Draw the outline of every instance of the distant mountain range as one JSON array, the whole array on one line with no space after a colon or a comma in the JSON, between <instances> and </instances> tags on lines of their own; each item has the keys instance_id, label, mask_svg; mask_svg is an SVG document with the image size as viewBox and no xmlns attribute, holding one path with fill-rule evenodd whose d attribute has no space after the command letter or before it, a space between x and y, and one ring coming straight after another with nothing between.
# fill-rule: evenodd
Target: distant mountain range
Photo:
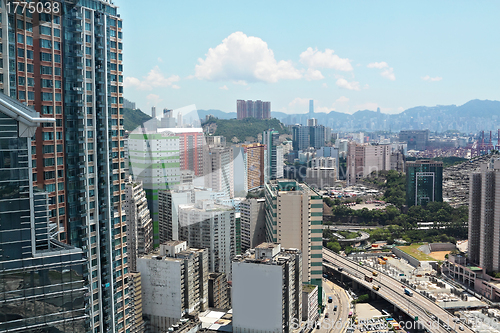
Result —
<instances>
[{"instance_id":1,"label":"distant mountain range","mask_svg":"<svg viewBox=\"0 0 500 333\"><path fill-rule=\"evenodd\" d=\"M500 127L500 101L480 100L472 100L460 106L453 105L419 106L408 109L398 114L387 114L369 110L361 110L351 114L334 111L327 113L315 113L314 116L320 124L330 127L335 131L398 131L406 129L427 129L431 131L442 132L449 130L457 130L464 133L475 133L481 130L495 130ZM212 109L194 111L183 116L186 121L192 121L199 117L204 122L206 115L212 115L220 119L236 119L236 112L227 113L220 110ZM297 124L307 125L308 114L287 114L282 112L272 111L271 116L288 125Z\"/></svg>"}]
</instances>

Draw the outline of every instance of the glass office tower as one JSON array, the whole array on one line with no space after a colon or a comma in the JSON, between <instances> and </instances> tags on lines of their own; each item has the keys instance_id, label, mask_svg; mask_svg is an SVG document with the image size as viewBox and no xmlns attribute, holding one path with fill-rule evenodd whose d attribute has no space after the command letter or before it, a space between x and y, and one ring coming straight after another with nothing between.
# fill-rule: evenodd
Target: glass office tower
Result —
<instances>
[{"instance_id":1,"label":"glass office tower","mask_svg":"<svg viewBox=\"0 0 500 333\"><path fill-rule=\"evenodd\" d=\"M14 12L15 6L7 7L5 1L1 2L1 33L0 90L35 109L43 117L54 118L55 122L45 123L37 130L32 148L33 184L48 193L50 226L52 232L60 241L82 249L87 263L83 274L88 288L86 332L135 332L129 309L131 303L129 291L127 256L126 217L123 204L125 200L125 164L123 119L122 110L123 105L122 22L117 12L117 7L109 0L73 0L43 2L61 10L30 14L28 10Z\"/></svg>"},{"instance_id":2,"label":"glass office tower","mask_svg":"<svg viewBox=\"0 0 500 333\"><path fill-rule=\"evenodd\" d=\"M31 143L37 124L40 120L34 110L0 93L0 332L27 331L47 332L51 331L72 332L86 332L85 295L88 291L83 277L86 261L81 250L62 243L52 238L49 218L48 201L48 193L40 191L33 186L31 162ZM46 120L54 122L55 118Z\"/></svg>"}]
</instances>

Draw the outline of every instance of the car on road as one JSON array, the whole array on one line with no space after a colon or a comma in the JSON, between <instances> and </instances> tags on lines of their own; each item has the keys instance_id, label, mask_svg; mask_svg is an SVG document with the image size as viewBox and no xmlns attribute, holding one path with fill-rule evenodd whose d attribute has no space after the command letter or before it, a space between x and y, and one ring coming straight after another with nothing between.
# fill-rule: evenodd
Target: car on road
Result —
<instances>
[{"instance_id":1,"label":"car on road","mask_svg":"<svg viewBox=\"0 0 500 333\"><path fill-rule=\"evenodd\" d=\"M325 313L325 318L329 318L329 313Z\"/></svg>"},{"instance_id":2,"label":"car on road","mask_svg":"<svg viewBox=\"0 0 500 333\"><path fill-rule=\"evenodd\" d=\"M461 324L459 327L459 330L464 331L464 328Z\"/></svg>"}]
</instances>

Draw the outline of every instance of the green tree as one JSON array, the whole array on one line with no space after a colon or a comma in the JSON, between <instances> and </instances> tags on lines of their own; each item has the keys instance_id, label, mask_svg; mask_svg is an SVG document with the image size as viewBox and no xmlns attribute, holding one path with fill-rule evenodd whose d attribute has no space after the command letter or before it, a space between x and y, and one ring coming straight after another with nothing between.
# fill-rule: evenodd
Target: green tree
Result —
<instances>
[{"instance_id":1,"label":"green tree","mask_svg":"<svg viewBox=\"0 0 500 333\"><path fill-rule=\"evenodd\" d=\"M333 251L337 253L339 253L341 249L341 247L339 243L337 242L328 242L327 244L327 248L328 248Z\"/></svg>"}]
</instances>

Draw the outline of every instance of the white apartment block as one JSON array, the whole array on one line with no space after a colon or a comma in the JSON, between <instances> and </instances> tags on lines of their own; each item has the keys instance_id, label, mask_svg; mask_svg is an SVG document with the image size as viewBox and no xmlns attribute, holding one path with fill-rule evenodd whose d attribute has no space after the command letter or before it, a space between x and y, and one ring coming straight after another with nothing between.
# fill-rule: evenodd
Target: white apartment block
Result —
<instances>
[{"instance_id":1,"label":"white apartment block","mask_svg":"<svg viewBox=\"0 0 500 333\"><path fill-rule=\"evenodd\" d=\"M187 241L190 247L208 249L209 265L210 272L221 272L227 274L229 281L231 278L231 260L234 256L236 251L235 216L235 212L233 207L215 204L213 200L198 201L196 204L183 205L179 205L180 238Z\"/></svg>"},{"instance_id":2,"label":"white apartment block","mask_svg":"<svg viewBox=\"0 0 500 333\"><path fill-rule=\"evenodd\" d=\"M263 243L255 248L254 254L247 253L242 256L237 256L233 262L232 297L233 319L233 332L237 333L292 332L295 323L300 323L302 316L302 300L301 253L298 249L283 250L279 244Z\"/></svg>"},{"instance_id":3,"label":"white apartment block","mask_svg":"<svg viewBox=\"0 0 500 333\"><path fill-rule=\"evenodd\" d=\"M207 250L201 249L188 248L186 242L172 241L161 245L158 251L139 258L137 262L138 270L141 274L142 284L142 303L143 315L148 319L151 331L156 332L167 331L170 326L177 323L185 314L193 314L204 311L208 308L208 261Z\"/></svg>"}]
</instances>

